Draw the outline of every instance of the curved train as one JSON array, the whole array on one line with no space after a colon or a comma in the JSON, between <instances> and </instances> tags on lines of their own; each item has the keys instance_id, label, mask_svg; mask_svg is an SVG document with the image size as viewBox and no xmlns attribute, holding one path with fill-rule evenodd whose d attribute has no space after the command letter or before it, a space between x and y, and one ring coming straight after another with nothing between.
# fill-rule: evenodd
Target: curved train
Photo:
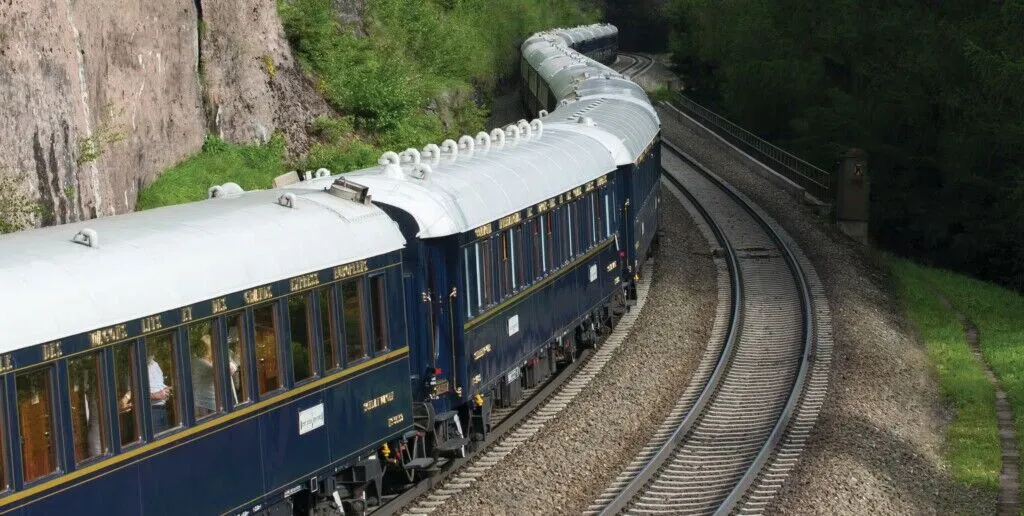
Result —
<instances>
[{"instance_id":1,"label":"curved train","mask_svg":"<svg viewBox=\"0 0 1024 516\"><path fill-rule=\"evenodd\" d=\"M525 102L541 119L381 157L380 167L331 177L325 170L270 190L243 192L231 185L213 188L205 201L0 236L0 287L7 295L0 319L0 512L8 514L270 514L274 515L359 513L383 495L435 470L439 459L462 455L489 431L490 408L515 404L523 388L537 384L595 340L627 302L644 258L657 243L660 122L642 89L597 61L615 58L617 30L608 24L538 33L521 45Z\"/></svg>"}]
</instances>

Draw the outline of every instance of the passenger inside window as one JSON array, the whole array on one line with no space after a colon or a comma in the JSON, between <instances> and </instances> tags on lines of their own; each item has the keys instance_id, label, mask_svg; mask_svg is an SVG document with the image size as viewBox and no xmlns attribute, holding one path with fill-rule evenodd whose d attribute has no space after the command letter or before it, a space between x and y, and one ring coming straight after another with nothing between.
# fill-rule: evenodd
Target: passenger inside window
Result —
<instances>
[{"instance_id":1,"label":"passenger inside window","mask_svg":"<svg viewBox=\"0 0 1024 516\"><path fill-rule=\"evenodd\" d=\"M153 433L155 435L180 425L180 414L178 408L178 399L173 384L177 376L177 360L174 343L176 339L173 331L146 338L146 347L148 356L147 365Z\"/></svg>"},{"instance_id":2,"label":"passenger inside window","mask_svg":"<svg viewBox=\"0 0 1024 516\"><path fill-rule=\"evenodd\" d=\"M191 371L194 406L196 420L203 419L220 411L222 407L219 390L217 386L218 382L212 344L213 340L212 321L204 321L189 328L190 367Z\"/></svg>"},{"instance_id":3,"label":"passenger inside window","mask_svg":"<svg viewBox=\"0 0 1024 516\"><path fill-rule=\"evenodd\" d=\"M75 462L79 463L98 456L107 452L107 426L103 418L102 403L103 397L101 385L102 371L102 363L100 351L76 356L68 359L68 368L71 414L72 437L74 445Z\"/></svg>"},{"instance_id":4,"label":"passenger inside window","mask_svg":"<svg viewBox=\"0 0 1024 516\"><path fill-rule=\"evenodd\" d=\"M227 316L228 373L231 379L233 403L237 405L251 401L249 390L249 369L244 338L244 317L241 313Z\"/></svg>"},{"instance_id":5,"label":"passenger inside window","mask_svg":"<svg viewBox=\"0 0 1024 516\"><path fill-rule=\"evenodd\" d=\"M257 307L253 311L255 330L255 338L257 381L260 395L276 390L282 387L278 363L277 316L274 303Z\"/></svg>"},{"instance_id":6,"label":"passenger inside window","mask_svg":"<svg viewBox=\"0 0 1024 516\"><path fill-rule=\"evenodd\" d=\"M288 305L291 336L291 349L294 380L297 383L313 376L315 369L313 365L313 353L310 345L312 340L311 333L311 326L309 322L311 318L311 307L308 295L302 294L288 298Z\"/></svg>"},{"instance_id":7,"label":"passenger inside window","mask_svg":"<svg viewBox=\"0 0 1024 516\"><path fill-rule=\"evenodd\" d=\"M122 447L141 440L141 426L134 394L138 389L138 379L135 372L136 354L136 345L133 341L118 344L113 347L114 363L115 388L118 401L118 425L120 433L120 440Z\"/></svg>"},{"instance_id":8,"label":"passenger inside window","mask_svg":"<svg viewBox=\"0 0 1024 516\"><path fill-rule=\"evenodd\" d=\"M22 463L24 482L29 483L57 471L56 450L59 444L54 437L54 411L51 394L52 388L51 367L47 366L33 371L17 374L16 381L20 437L22 446Z\"/></svg>"},{"instance_id":9,"label":"passenger inside window","mask_svg":"<svg viewBox=\"0 0 1024 516\"><path fill-rule=\"evenodd\" d=\"M346 348L346 360L349 365L363 358L368 355L364 339L362 307L363 288L362 279L345 282L342 286Z\"/></svg>"}]
</instances>

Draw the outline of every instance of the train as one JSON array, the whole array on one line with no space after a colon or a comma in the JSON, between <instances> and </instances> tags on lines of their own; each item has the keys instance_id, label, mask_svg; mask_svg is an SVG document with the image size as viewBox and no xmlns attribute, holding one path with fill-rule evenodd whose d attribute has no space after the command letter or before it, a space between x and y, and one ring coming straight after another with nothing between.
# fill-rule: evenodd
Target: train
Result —
<instances>
[{"instance_id":1,"label":"train","mask_svg":"<svg viewBox=\"0 0 1024 516\"><path fill-rule=\"evenodd\" d=\"M618 30L608 24L535 33L521 45L525 104L537 118L479 134L382 155L378 167L335 175L326 170L281 176L268 190L244 191L233 183L211 187L208 200L0 236L0 288L6 294L0 321L0 513L23 516L48 514L159 515L185 514L278 515L360 514L391 493L435 473L442 462L466 455L491 431L491 409L510 406L597 340L629 305L645 259L657 247L660 121L643 90L604 64L615 56Z\"/></svg>"}]
</instances>

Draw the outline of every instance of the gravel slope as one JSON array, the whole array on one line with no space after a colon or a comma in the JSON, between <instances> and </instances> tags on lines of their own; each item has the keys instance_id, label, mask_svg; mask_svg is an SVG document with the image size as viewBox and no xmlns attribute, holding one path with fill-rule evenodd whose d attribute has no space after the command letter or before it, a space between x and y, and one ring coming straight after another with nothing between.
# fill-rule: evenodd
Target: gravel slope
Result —
<instances>
[{"instance_id":1,"label":"gravel slope","mask_svg":"<svg viewBox=\"0 0 1024 516\"><path fill-rule=\"evenodd\" d=\"M736 160L716 150L718 143L682 127L668 112L661 110L664 135L754 200L786 228L814 264L826 288L832 312L836 344L829 395L805 454L770 511L785 514L985 514L994 512L994 501L989 494L955 484L940 454L949 417L943 409L933 371L891 291L889 279L868 252L827 225L826 221Z\"/></svg>"},{"instance_id":2,"label":"gravel slope","mask_svg":"<svg viewBox=\"0 0 1024 516\"><path fill-rule=\"evenodd\" d=\"M580 396L524 446L507 457L486 476L452 499L437 512L441 514L564 514L581 512L649 439L687 384L707 343L717 302L715 267L709 254L707 242L672 195L663 191L665 231L661 251L655 264L653 282L647 303L633 331L617 355L591 384L594 388Z\"/></svg>"}]
</instances>

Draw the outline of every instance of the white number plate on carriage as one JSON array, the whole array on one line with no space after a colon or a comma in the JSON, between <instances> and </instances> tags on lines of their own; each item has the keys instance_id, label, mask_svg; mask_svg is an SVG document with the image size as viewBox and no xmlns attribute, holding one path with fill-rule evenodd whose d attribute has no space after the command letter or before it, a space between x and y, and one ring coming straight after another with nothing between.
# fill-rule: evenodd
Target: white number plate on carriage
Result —
<instances>
[{"instance_id":1,"label":"white number plate on carriage","mask_svg":"<svg viewBox=\"0 0 1024 516\"><path fill-rule=\"evenodd\" d=\"M591 265L589 271L589 281L592 282L596 281L598 273L597 267L596 263L595 265Z\"/></svg>"},{"instance_id":2,"label":"white number plate on carriage","mask_svg":"<svg viewBox=\"0 0 1024 516\"><path fill-rule=\"evenodd\" d=\"M321 403L299 412L299 436L323 426L325 421L324 414L324 405Z\"/></svg>"},{"instance_id":3,"label":"white number plate on carriage","mask_svg":"<svg viewBox=\"0 0 1024 516\"><path fill-rule=\"evenodd\" d=\"M509 337L519 332L519 319L518 314L509 318L507 322L507 330Z\"/></svg>"}]
</instances>

